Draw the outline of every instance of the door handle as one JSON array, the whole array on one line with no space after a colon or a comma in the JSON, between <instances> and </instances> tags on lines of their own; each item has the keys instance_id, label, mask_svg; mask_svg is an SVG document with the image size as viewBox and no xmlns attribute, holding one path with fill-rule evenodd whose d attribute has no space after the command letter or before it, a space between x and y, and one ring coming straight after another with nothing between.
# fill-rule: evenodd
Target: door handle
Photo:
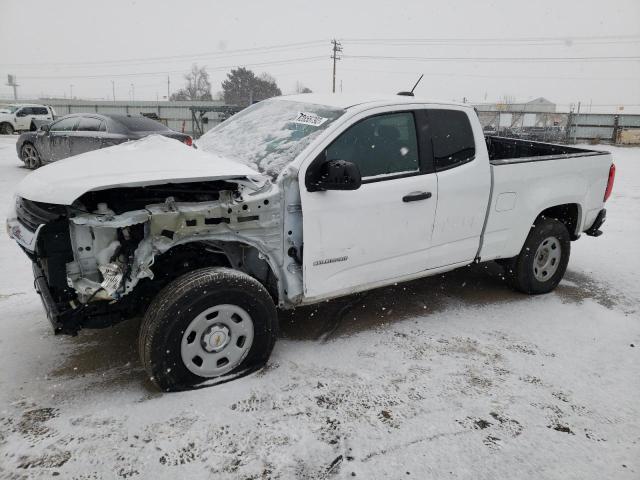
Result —
<instances>
[{"instance_id":1,"label":"door handle","mask_svg":"<svg viewBox=\"0 0 640 480\"><path fill-rule=\"evenodd\" d=\"M403 202L410 202L423 200L431 198L432 195L431 192L412 192L402 197Z\"/></svg>"}]
</instances>

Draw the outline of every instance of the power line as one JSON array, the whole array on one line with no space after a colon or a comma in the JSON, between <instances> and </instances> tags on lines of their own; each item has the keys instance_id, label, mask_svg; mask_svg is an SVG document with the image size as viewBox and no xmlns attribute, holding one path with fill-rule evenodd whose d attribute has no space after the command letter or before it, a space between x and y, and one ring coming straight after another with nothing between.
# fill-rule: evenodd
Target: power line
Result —
<instances>
[{"instance_id":1,"label":"power line","mask_svg":"<svg viewBox=\"0 0 640 480\"><path fill-rule=\"evenodd\" d=\"M190 60L204 58L213 58L252 54L272 53L279 50L291 50L326 45L325 40L314 40L314 41L291 43L261 47L248 48L232 50L191 54L126 59L101 61L76 62L66 63L55 62L20 64L0 64L0 67L34 67L51 66L55 67L84 66L116 66L119 64L144 64L159 63L174 60Z\"/></svg>"},{"instance_id":2,"label":"power line","mask_svg":"<svg viewBox=\"0 0 640 480\"><path fill-rule=\"evenodd\" d=\"M539 79L582 80L605 81L616 81L618 80L638 82L638 77L596 77L574 76L544 76L536 75L532 76L528 75L494 74L487 75L452 72L429 72L424 74L427 76L458 77L483 78L491 79L496 78L532 79L533 80ZM389 70L375 69L367 69L343 67L342 71L359 72L382 73L389 74L416 75L418 70L408 71Z\"/></svg>"},{"instance_id":3,"label":"power line","mask_svg":"<svg viewBox=\"0 0 640 480\"><path fill-rule=\"evenodd\" d=\"M163 70L161 71L114 74L75 75L54 75L32 76L20 76L24 79L51 79L100 78L123 77L130 77L156 75L160 75L184 73L184 70L173 70L171 71ZM286 65L296 63L303 63L321 60L327 58L323 56L314 56L267 62L243 63L207 68L208 70L215 71L235 68L241 65L249 67L270 66Z\"/></svg>"},{"instance_id":4,"label":"power line","mask_svg":"<svg viewBox=\"0 0 640 480\"><path fill-rule=\"evenodd\" d=\"M607 36L572 36L550 37L515 37L473 38L415 38L346 38L342 40L346 43L355 44L378 45L422 45L426 44L441 45L451 45L455 44L466 45L489 45L522 44L540 45L543 44L563 44L568 45L576 43L593 44L598 44L633 43L640 42L640 35L609 35Z\"/></svg>"},{"instance_id":5,"label":"power line","mask_svg":"<svg viewBox=\"0 0 640 480\"><path fill-rule=\"evenodd\" d=\"M344 55L344 58L370 60L388 60L411 61L445 62L454 61L483 62L496 62L500 63L505 62L509 63L518 62L569 62L616 61L640 61L640 56L601 56L579 57L408 57L377 55Z\"/></svg>"},{"instance_id":6,"label":"power line","mask_svg":"<svg viewBox=\"0 0 640 480\"><path fill-rule=\"evenodd\" d=\"M552 44L562 44L569 45L574 43L593 44L600 44L633 43L640 42L640 35L611 35L595 37L591 36L537 37L529 37L511 38L507 37L487 38L373 38L354 38L341 40L346 43L365 45L381 45L396 46L419 45L465 45L484 46L512 44L527 44L531 45ZM152 64L175 60L190 61L200 59L270 53L281 51L319 47L325 44L325 40L320 39L308 41L221 51L153 57L142 57L116 60L71 62L16 63L12 64L0 64L0 67L12 68L17 67L41 67L45 66L58 67L107 66L127 65L132 63L139 64Z\"/></svg>"}]
</instances>

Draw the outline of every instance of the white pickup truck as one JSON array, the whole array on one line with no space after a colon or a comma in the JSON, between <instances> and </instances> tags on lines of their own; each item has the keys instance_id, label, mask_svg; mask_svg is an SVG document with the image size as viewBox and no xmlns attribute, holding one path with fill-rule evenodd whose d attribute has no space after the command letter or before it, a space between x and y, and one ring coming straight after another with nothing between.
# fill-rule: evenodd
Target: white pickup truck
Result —
<instances>
[{"instance_id":1,"label":"white pickup truck","mask_svg":"<svg viewBox=\"0 0 640 480\"><path fill-rule=\"evenodd\" d=\"M553 291L563 276L569 259L570 243L583 233L598 236L605 217L604 204L611 192L615 170L610 153L484 135L474 109L467 105L427 101L407 96L376 97L306 94L263 101L235 115L203 136L196 151L167 138L153 137L77 156L45 167L27 176L17 188L15 211L8 216L7 229L33 262L36 287L56 332L74 334L81 328L104 327L144 313L139 338L140 357L152 380L163 390L176 390L218 382L263 366L271 352L277 335L277 308L291 308L411 279L433 275L476 262L500 261L511 284L523 293L538 294Z\"/></svg>"},{"instance_id":2,"label":"white pickup truck","mask_svg":"<svg viewBox=\"0 0 640 480\"><path fill-rule=\"evenodd\" d=\"M52 122L56 114L52 107L38 104L12 104L0 109L0 134L10 134L21 131L30 131L33 123L36 127L43 123Z\"/></svg>"}]
</instances>

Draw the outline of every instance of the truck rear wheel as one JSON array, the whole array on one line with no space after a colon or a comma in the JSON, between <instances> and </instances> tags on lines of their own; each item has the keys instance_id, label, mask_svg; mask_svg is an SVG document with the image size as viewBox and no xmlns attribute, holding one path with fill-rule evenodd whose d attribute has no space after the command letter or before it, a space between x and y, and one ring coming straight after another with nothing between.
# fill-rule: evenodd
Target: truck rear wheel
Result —
<instances>
[{"instance_id":1,"label":"truck rear wheel","mask_svg":"<svg viewBox=\"0 0 640 480\"><path fill-rule=\"evenodd\" d=\"M0 134L3 134L10 135L14 133L14 129L12 125L9 123L0 123Z\"/></svg>"},{"instance_id":2,"label":"truck rear wheel","mask_svg":"<svg viewBox=\"0 0 640 480\"><path fill-rule=\"evenodd\" d=\"M507 279L513 288L527 294L540 294L547 293L555 289L563 277L567 267L570 255L570 238L568 230L564 224L555 219L540 217L536 221L534 226L530 232L519 255L509 261L503 263Z\"/></svg>"},{"instance_id":3,"label":"truck rear wheel","mask_svg":"<svg viewBox=\"0 0 640 480\"><path fill-rule=\"evenodd\" d=\"M140 328L139 339L140 356L144 367L156 385L166 391L184 390L215 378L251 371L264 365L268 359L275 343L277 332L277 312L271 297L263 285L253 278L241 272L221 267L199 269L180 277L161 290L148 308Z\"/></svg>"}]
</instances>

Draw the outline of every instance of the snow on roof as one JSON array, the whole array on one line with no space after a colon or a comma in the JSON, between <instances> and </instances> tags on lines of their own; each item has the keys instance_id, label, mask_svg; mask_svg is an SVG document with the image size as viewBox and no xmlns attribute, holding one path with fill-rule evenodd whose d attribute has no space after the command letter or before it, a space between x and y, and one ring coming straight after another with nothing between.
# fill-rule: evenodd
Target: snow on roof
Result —
<instances>
[{"instance_id":1,"label":"snow on roof","mask_svg":"<svg viewBox=\"0 0 640 480\"><path fill-rule=\"evenodd\" d=\"M384 94L351 94L337 93L333 94L312 93L308 94L301 94L276 97L280 101L294 101L322 105L345 109L358 105L374 103L379 104L413 104L417 103L440 104L473 107L469 104L463 104L450 101L431 100L418 97Z\"/></svg>"}]
</instances>

